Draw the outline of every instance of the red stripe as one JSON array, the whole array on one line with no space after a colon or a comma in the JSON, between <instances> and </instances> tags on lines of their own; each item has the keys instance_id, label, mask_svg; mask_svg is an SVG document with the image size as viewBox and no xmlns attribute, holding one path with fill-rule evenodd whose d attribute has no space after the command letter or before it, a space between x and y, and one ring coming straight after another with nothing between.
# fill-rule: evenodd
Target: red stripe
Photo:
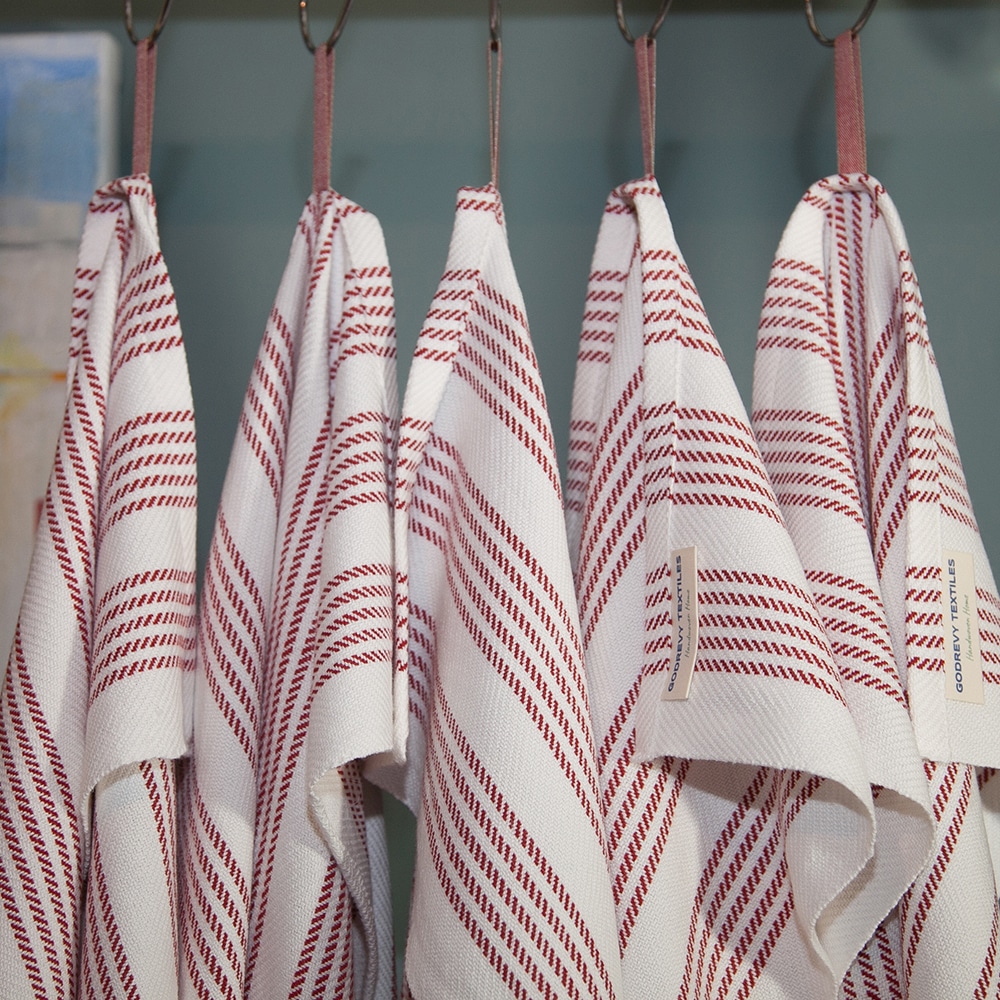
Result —
<instances>
[{"instance_id":1,"label":"red stripe","mask_svg":"<svg viewBox=\"0 0 1000 1000\"><path fill-rule=\"evenodd\" d=\"M183 934L186 969L200 1000L236 1000L243 997L246 922L249 909L249 893L245 877L202 800L199 790L195 787L193 813L197 825L187 842ZM231 893L226 882L226 876L235 884L237 895ZM206 938L203 927L210 933Z\"/></svg>"},{"instance_id":2,"label":"red stripe","mask_svg":"<svg viewBox=\"0 0 1000 1000\"><path fill-rule=\"evenodd\" d=\"M545 644L535 644L527 633L520 642L511 634L502 618L493 612L489 601L480 596L470 575L459 566L449 564L449 585L456 609L467 631L489 664L506 684L534 725L574 791L598 838L603 839L603 829L596 805L598 794L588 746L589 725L578 717L586 703L572 698L566 706L551 682L566 692L565 672L561 670ZM476 623L473 612L462 599L459 583L470 597L475 610L487 623L489 631L482 630ZM536 662L536 656L548 661L543 671ZM566 716L566 707L577 716L576 724Z\"/></svg>"},{"instance_id":3,"label":"red stripe","mask_svg":"<svg viewBox=\"0 0 1000 1000\"><path fill-rule=\"evenodd\" d=\"M99 825L95 822L92 852L88 880L86 927L82 976L89 989L98 990L101 997L122 997L128 1000L141 1000L138 988L131 970L129 958L119 930L104 868Z\"/></svg>"},{"instance_id":4,"label":"red stripe","mask_svg":"<svg viewBox=\"0 0 1000 1000\"><path fill-rule=\"evenodd\" d=\"M240 432L257 459L270 485L275 509L280 504L281 482L290 415L291 381L291 362L294 338L293 331L275 307L271 312L261 348L255 361L240 417Z\"/></svg>"},{"instance_id":5,"label":"red stripe","mask_svg":"<svg viewBox=\"0 0 1000 1000\"><path fill-rule=\"evenodd\" d=\"M304 617L320 575L321 551L313 544L326 506L323 459L329 437L329 422L325 422L318 432L302 472L286 521L290 528L282 542L277 571L278 586L268 635L283 639L271 645L267 669L271 680L265 695L257 808L257 832L255 840L255 881L258 887L252 921L247 967L247 990L251 989L270 898L281 820L289 798L287 794L302 745L308 720L300 709L299 698L309 692L306 683L311 666L313 633Z\"/></svg>"},{"instance_id":6,"label":"red stripe","mask_svg":"<svg viewBox=\"0 0 1000 1000\"><path fill-rule=\"evenodd\" d=\"M936 895L955 850L971 797L973 769L967 765L955 764L936 764L925 761L925 770L934 795L932 803L936 822L940 828L947 814L951 814L943 836L939 833L940 841L935 859L927 872L907 894L914 898L907 903L907 910L913 914L907 921L909 925L904 956L904 969L907 982L911 979L916 956L923 930L930 916Z\"/></svg>"},{"instance_id":7,"label":"red stripe","mask_svg":"<svg viewBox=\"0 0 1000 1000\"><path fill-rule=\"evenodd\" d=\"M328 864L305 939L301 947L297 964L289 986L288 999L295 1000L307 996L315 998L353 996L351 930L351 899L346 885L335 861L331 859ZM313 968L317 954L321 957L318 966ZM330 979L335 973L332 985Z\"/></svg>"},{"instance_id":8,"label":"red stripe","mask_svg":"<svg viewBox=\"0 0 1000 1000\"><path fill-rule=\"evenodd\" d=\"M502 899L528 939L549 959L553 973L572 997L580 996L576 983L582 981L591 997L608 996L612 988L604 961L577 905L547 858L460 728L441 690L437 689L427 766L436 786L436 794L425 796L425 814L429 804L442 804L467 852L477 863L484 879ZM472 890L476 879L471 869L452 852L453 871L464 874L465 889L479 901L481 914L489 920L496 913L483 894ZM550 937L557 939L574 965L576 974L571 976L559 957L545 944ZM481 808L483 794L506 825L507 833ZM541 988L541 972L523 951L523 966ZM443 842L451 842L448 826L439 810L437 828ZM574 941L579 938L587 952L581 955ZM447 878L441 865L436 865L440 880ZM452 797L452 788L460 796L465 808ZM504 939L509 947L515 938L509 932ZM484 839L493 850L483 850Z\"/></svg>"},{"instance_id":9,"label":"red stripe","mask_svg":"<svg viewBox=\"0 0 1000 1000\"><path fill-rule=\"evenodd\" d=\"M973 996L974 1000L987 1000L992 987L994 997L997 991L994 979L996 967L998 944L998 936L1000 936L1000 908L994 905L992 923L987 950Z\"/></svg>"},{"instance_id":10,"label":"red stripe","mask_svg":"<svg viewBox=\"0 0 1000 1000\"><path fill-rule=\"evenodd\" d=\"M393 614L392 566L384 564L353 567L327 583L321 593L316 618L323 624L315 639L313 692L310 696L310 706L317 691L331 678L355 666L376 662L392 664ZM355 585L344 588L348 582Z\"/></svg>"},{"instance_id":11,"label":"red stripe","mask_svg":"<svg viewBox=\"0 0 1000 1000\"><path fill-rule=\"evenodd\" d=\"M0 755L12 799L0 813L4 840L3 877L0 888L8 917L17 913L19 951L26 966L38 976L44 963L59 997L67 996L72 988L77 958L77 935L82 886L79 867L81 846L79 824L69 780L30 679L18 625L4 688L4 724L0 732ZM34 941L40 939L44 957L34 955ZM30 913L31 929L22 922ZM27 836L28 844L23 843L19 826ZM14 884L12 866L18 875Z\"/></svg>"},{"instance_id":12,"label":"red stripe","mask_svg":"<svg viewBox=\"0 0 1000 1000\"><path fill-rule=\"evenodd\" d=\"M762 858L765 863L774 856L777 819L777 784L768 768L760 768L716 840L716 844L704 864L690 917L685 968L678 996L682 1000L708 991L712 972L728 942L716 925L720 914L731 916L733 910L723 910L728 895L737 886L741 886L752 873L757 881L761 876L760 863ZM758 858L751 874L741 869L754 854ZM716 887L710 902L708 897L713 883ZM783 878L783 858L777 873Z\"/></svg>"},{"instance_id":13,"label":"red stripe","mask_svg":"<svg viewBox=\"0 0 1000 1000\"><path fill-rule=\"evenodd\" d=\"M659 868L691 761L668 757L658 764L643 764L638 767L641 777L637 777L629 796L638 804L641 798L645 801L640 821L624 855L615 870L613 887L619 915L619 946L623 955L628 945L643 903ZM641 873L632 894L626 902L621 893L636 867L641 867ZM629 739L629 750L634 752L634 732ZM653 787L646 791L651 780Z\"/></svg>"}]
</instances>

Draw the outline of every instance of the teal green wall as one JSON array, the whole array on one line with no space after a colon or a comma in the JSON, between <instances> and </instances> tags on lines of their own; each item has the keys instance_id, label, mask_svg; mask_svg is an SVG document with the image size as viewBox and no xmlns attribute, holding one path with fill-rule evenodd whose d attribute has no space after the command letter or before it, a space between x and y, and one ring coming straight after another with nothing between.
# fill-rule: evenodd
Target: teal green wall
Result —
<instances>
[{"instance_id":1,"label":"teal green wall","mask_svg":"<svg viewBox=\"0 0 1000 1000\"><path fill-rule=\"evenodd\" d=\"M311 64L292 15L280 20L186 21L177 13L161 38L152 176L158 196L163 247L174 281L189 354L198 425L202 554L207 544L245 385L311 177ZM942 3L938 9L878 8L864 33L862 45L871 171L887 186L904 220L982 532L995 566L1000 570L1000 469L995 436L1000 354L1000 7L964 9ZM679 240L744 399L749 400L756 323L769 263L790 212L809 183L835 170L831 52L814 43L800 14L686 15L670 15L659 39L657 170ZM610 17L506 18L503 25L505 67L500 180L512 248L546 385L558 444L564 456L575 352L590 255L609 188L642 172L632 56ZM372 20L354 15L338 47L332 168L334 187L377 214L384 228L396 285L402 384L421 322L445 263L456 187L487 182L485 18ZM823 22L828 35L842 29L852 15L841 9ZM395 853L399 886L408 884L406 846ZM393 812L396 837L405 845L409 834ZM4 14L0 30L24 27ZM101 25L123 37L118 23Z\"/></svg>"},{"instance_id":2,"label":"teal green wall","mask_svg":"<svg viewBox=\"0 0 1000 1000\"><path fill-rule=\"evenodd\" d=\"M202 553L207 543L246 380L311 177L311 64L294 20L189 21L176 14L161 39L152 169L165 252L174 280L189 354L198 420ZM1000 559L1000 474L992 433L1000 354L1000 7L913 9L878 9L864 32L862 46L871 169L895 199L907 230L980 526L995 563ZM769 263L791 209L810 182L835 169L831 52L814 42L799 14L676 14L670 15L659 38L657 170L680 243L744 399L749 399L755 326ZM500 181L512 247L549 398L558 445L565 450L574 356L590 256L605 196L611 187L642 172L632 56L610 17L506 17L503 24L505 67ZM402 385L410 352L444 264L456 187L488 180L484 18L369 19L354 15L338 47L332 172L334 187L377 214L384 228L396 285ZM829 35L845 26L853 12L837 9L823 21ZM0 16L0 30L26 26ZM126 51L126 90L130 89L131 53ZM118 22L99 25L125 38ZM122 148L130 148L126 120Z\"/></svg>"},{"instance_id":3,"label":"teal green wall","mask_svg":"<svg viewBox=\"0 0 1000 1000\"><path fill-rule=\"evenodd\" d=\"M309 182L311 65L293 20L234 23L185 22L178 19L162 39L153 174L160 201L164 248L175 279L198 405L203 539L207 537L246 379ZM887 186L904 219L982 530L995 561L1000 560L1000 476L992 430L1000 353L1000 10L879 11L862 36L871 171ZM659 39L657 170L681 245L744 398L749 398L756 321L770 260L794 204L811 181L835 169L831 53L814 42L798 15L672 16ZM505 71L500 182L512 245L561 449L565 444L573 366L589 260L605 195L612 186L642 172L631 53L609 18L507 18L504 22ZM357 19L350 23L337 53L333 169L334 186L378 215L384 227L396 285L402 375L444 263L456 187L488 180L484 25L480 19L386 21Z\"/></svg>"}]
</instances>

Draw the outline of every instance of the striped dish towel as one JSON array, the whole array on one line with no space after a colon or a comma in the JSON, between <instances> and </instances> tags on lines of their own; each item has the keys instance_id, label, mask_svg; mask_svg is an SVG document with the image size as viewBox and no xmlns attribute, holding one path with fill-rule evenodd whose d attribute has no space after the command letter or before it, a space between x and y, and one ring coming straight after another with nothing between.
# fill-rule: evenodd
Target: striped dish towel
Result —
<instances>
[{"instance_id":1,"label":"striped dish towel","mask_svg":"<svg viewBox=\"0 0 1000 1000\"><path fill-rule=\"evenodd\" d=\"M418 813L417 851L406 961L407 988L417 1000L459 1000L514 997L609 998L620 995L616 938L585 681L554 446L520 292L510 259L499 194L493 186L461 190L446 269L418 342L403 407L397 474L397 554L409 550L401 575L408 593L408 659L410 706L407 770L393 789Z\"/></svg>"},{"instance_id":2,"label":"striped dish towel","mask_svg":"<svg viewBox=\"0 0 1000 1000\"><path fill-rule=\"evenodd\" d=\"M878 845L886 861L914 883L862 953L844 982L844 997L970 998L998 996L996 883L988 836L997 843L998 791L994 771L1000 759L1000 603L974 519L904 233L894 206L882 186L865 173L830 176L807 191L785 230L770 276L759 330L754 383L754 427L834 649L863 740L877 805ZM930 859L920 866L922 817L916 808L928 792L935 831ZM913 787L916 775L924 778L924 794Z\"/></svg>"},{"instance_id":3,"label":"striped dish towel","mask_svg":"<svg viewBox=\"0 0 1000 1000\"><path fill-rule=\"evenodd\" d=\"M330 189L312 194L304 210L248 388L219 509L205 579L199 630L194 769L186 837L184 928L184 996L202 998L391 997L393 964L385 837L378 792L362 779L357 759L392 748L393 584L390 485L392 441L396 417L395 334L391 281L381 229L374 217Z\"/></svg>"},{"instance_id":4,"label":"striped dish towel","mask_svg":"<svg viewBox=\"0 0 1000 1000\"><path fill-rule=\"evenodd\" d=\"M177 996L177 891L175 759L187 753L189 738L184 693L194 660L196 469L191 391L172 287L160 252L153 193L147 174L117 180L94 195L86 220L75 279L67 404L11 654L0 708L0 981L5 997L138 997L167 1000Z\"/></svg>"},{"instance_id":5,"label":"striped dish towel","mask_svg":"<svg viewBox=\"0 0 1000 1000\"><path fill-rule=\"evenodd\" d=\"M624 997L831 997L853 957L888 908L858 877L872 853L873 809L859 742L823 630L760 458L746 414L676 243L658 185L650 175L617 189L608 199L594 255L572 409L567 515L579 598L623 967ZM694 664L686 699L685 670Z\"/></svg>"}]
</instances>

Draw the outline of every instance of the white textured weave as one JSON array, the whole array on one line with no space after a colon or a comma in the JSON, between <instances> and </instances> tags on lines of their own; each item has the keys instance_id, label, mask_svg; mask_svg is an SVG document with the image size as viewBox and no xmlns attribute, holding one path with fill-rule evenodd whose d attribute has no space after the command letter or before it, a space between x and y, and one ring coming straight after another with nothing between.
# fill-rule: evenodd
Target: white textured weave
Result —
<instances>
[{"instance_id":1,"label":"white textured weave","mask_svg":"<svg viewBox=\"0 0 1000 1000\"><path fill-rule=\"evenodd\" d=\"M382 232L374 217L330 190L312 195L299 222L289 259L249 384L220 505L205 580L199 635L194 767L185 856L184 996L201 998L390 997L393 971L387 856L378 793L362 780L357 759L392 748L393 581L390 476L396 404L394 307Z\"/></svg>"},{"instance_id":2,"label":"white textured weave","mask_svg":"<svg viewBox=\"0 0 1000 1000\"><path fill-rule=\"evenodd\" d=\"M855 953L891 905L867 884L852 882L870 858L874 833L872 803L858 740L820 621L761 461L745 411L677 246L658 186L650 176L611 193L594 254L573 399L567 515L576 571L623 962L624 997L831 997ZM674 549L697 547L699 606L698 651L690 699L661 701L673 659Z\"/></svg>"},{"instance_id":3,"label":"white textured weave","mask_svg":"<svg viewBox=\"0 0 1000 1000\"><path fill-rule=\"evenodd\" d=\"M515 997L610 998L618 994L618 954L577 617L552 436L521 296L510 260L499 194L491 187L461 190L446 270L417 344L403 408L397 473L397 550L408 547L408 565L401 565L402 581L408 589L408 646L400 645L401 670L409 670L410 708L407 772L395 789L418 813L417 853L406 960L407 986L417 1000L459 1000Z\"/></svg>"},{"instance_id":4,"label":"white textured weave","mask_svg":"<svg viewBox=\"0 0 1000 1000\"><path fill-rule=\"evenodd\" d=\"M9 997L177 998L175 760L188 749L184 691L194 656L196 475L191 392L172 288L159 249L153 193L146 174L120 179L95 193L87 216L75 281L67 404L5 682L0 720L0 898L0 992Z\"/></svg>"},{"instance_id":5,"label":"white textured weave","mask_svg":"<svg viewBox=\"0 0 1000 1000\"><path fill-rule=\"evenodd\" d=\"M984 820L996 829L997 811L982 806L997 791L994 770L1000 758L1000 604L974 519L903 230L892 202L874 178L860 174L825 178L807 192L785 230L770 276L759 331L754 383L754 427L838 660L863 741L876 796L880 856L916 883L862 953L843 984L846 997L968 998L997 996L997 910L995 880ZM945 631L941 607L942 549L969 551L974 556L986 704L971 705L945 699ZM919 804L912 782L923 772L936 829L932 853L926 865L913 868L923 844L915 814L906 815L906 797ZM903 727L908 704L916 740Z\"/></svg>"}]
</instances>

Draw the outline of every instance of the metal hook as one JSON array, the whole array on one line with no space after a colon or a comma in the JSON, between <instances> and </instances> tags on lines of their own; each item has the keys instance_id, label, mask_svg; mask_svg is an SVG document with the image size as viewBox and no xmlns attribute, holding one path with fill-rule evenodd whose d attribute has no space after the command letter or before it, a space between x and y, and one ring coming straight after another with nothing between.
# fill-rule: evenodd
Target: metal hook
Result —
<instances>
[{"instance_id":1,"label":"metal hook","mask_svg":"<svg viewBox=\"0 0 1000 1000\"><path fill-rule=\"evenodd\" d=\"M338 19L329 37L325 43L325 47L328 53L334 48L343 30L349 12L354 0L346 0ZM314 53L316 50L316 46L311 37L308 20L307 5L307 0L299 0L299 17L301 33L308 50Z\"/></svg>"},{"instance_id":2,"label":"metal hook","mask_svg":"<svg viewBox=\"0 0 1000 1000\"><path fill-rule=\"evenodd\" d=\"M815 19L812 6L812 0L805 0L805 9L807 21L814 36L821 44L830 47L834 46L835 40L827 37L820 30ZM857 36L866 24L878 0L868 0L861 14L850 30L853 36Z\"/></svg>"},{"instance_id":3,"label":"metal hook","mask_svg":"<svg viewBox=\"0 0 1000 1000\"><path fill-rule=\"evenodd\" d=\"M629 44L634 45L636 40L629 31L623 9L623 0L615 0L615 10L617 22L622 35ZM660 29L671 6L673 0L662 0L660 8L656 18L646 35L649 40L653 40Z\"/></svg>"},{"instance_id":4,"label":"metal hook","mask_svg":"<svg viewBox=\"0 0 1000 1000\"><path fill-rule=\"evenodd\" d=\"M124 0L124 16L126 31L133 44L137 46L143 41L148 45L155 43L163 29L168 15L172 0L164 0L160 13L150 35L143 40L135 34L133 22L132 0Z\"/></svg>"},{"instance_id":5,"label":"metal hook","mask_svg":"<svg viewBox=\"0 0 1000 1000\"><path fill-rule=\"evenodd\" d=\"M500 30L500 18L501 16L499 0L490 0L489 15L490 47L494 50L499 46L501 37Z\"/></svg>"}]
</instances>

